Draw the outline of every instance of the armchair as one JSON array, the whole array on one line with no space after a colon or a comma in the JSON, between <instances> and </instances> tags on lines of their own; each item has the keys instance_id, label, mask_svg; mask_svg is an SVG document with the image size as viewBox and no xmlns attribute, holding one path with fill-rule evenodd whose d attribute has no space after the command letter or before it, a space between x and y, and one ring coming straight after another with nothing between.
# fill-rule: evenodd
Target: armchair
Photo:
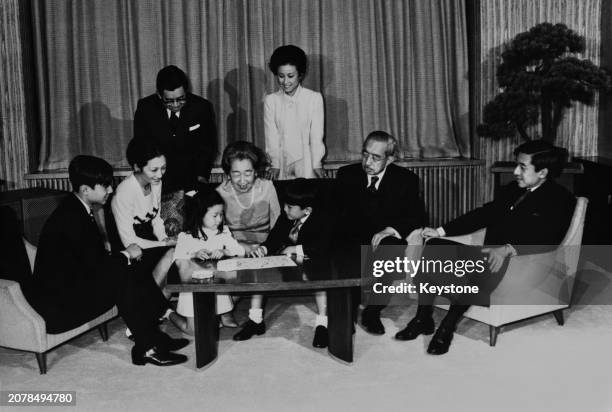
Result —
<instances>
[{"instance_id":1,"label":"armchair","mask_svg":"<svg viewBox=\"0 0 612 412\"><path fill-rule=\"evenodd\" d=\"M41 375L47 373L46 353L57 346L93 328L97 327L104 342L108 339L107 321L118 315L118 309L114 307L105 313L74 329L60 334L48 334L46 330L45 321L30 305L25 298L18 282L4 279L0 279L0 346L35 353ZM37 248L24 239L25 246L31 268L33 268Z\"/></svg>"},{"instance_id":2,"label":"armchair","mask_svg":"<svg viewBox=\"0 0 612 412\"><path fill-rule=\"evenodd\" d=\"M498 286L491 294L489 307L471 306L464 316L489 325L489 336L490 346L495 346L497 338L502 326L544 314L552 313L560 326L564 324L563 310L570 306L580 253L586 208L588 201L585 197L579 197L566 235L558 248L546 253L515 256L511 258L504 277ZM460 243L471 245L483 245L486 229L482 229L466 235L444 238ZM408 238L410 244L414 245L418 241L414 231ZM448 309L449 304L438 304L437 307Z\"/></svg>"}]
</instances>

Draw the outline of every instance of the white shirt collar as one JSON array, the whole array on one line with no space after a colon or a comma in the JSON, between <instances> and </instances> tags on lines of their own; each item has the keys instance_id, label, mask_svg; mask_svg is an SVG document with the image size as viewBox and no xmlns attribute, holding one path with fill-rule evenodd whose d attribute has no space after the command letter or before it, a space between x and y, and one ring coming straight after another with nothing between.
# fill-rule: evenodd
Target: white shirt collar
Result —
<instances>
[{"instance_id":1,"label":"white shirt collar","mask_svg":"<svg viewBox=\"0 0 612 412\"><path fill-rule=\"evenodd\" d=\"M378 190L379 187L382 180L384 176L386 171L387 165L382 171L375 175L367 175L368 179L367 186L370 186L372 178L375 176L379 177L378 178L377 182L375 184L376 189Z\"/></svg>"},{"instance_id":2,"label":"white shirt collar","mask_svg":"<svg viewBox=\"0 0 612 412\"><path fill-rule=\"evenodd\" d=\"M88 215L90 215L92 214L91 209L91 207L85 203L83 199L82 199L75 193L73 193L76 198L80 201L85 208L87 212Z\"/></svg>"},{"instance_id":3,"label":"white shirt collar","mask_svg":"<svg viewBox=\"0 0 612 412\"><path fill-rule=\"evenodd\" d=\"M303 216L300 220L302 224L309 218L310 214L306 214L308 215Z\"/></svg>"},{"instance_id":4,"label":"white shirt collar","mask_svg":"<svg viewBox=\"0 0 612 412\"><path fill-rule=\"evenodd\" d=\"M533 192L540 187L547 181L545 180L544 180L541 182L536 186L532 187L528 189L531 192Z\"/></svg>"},{"instance_id":5,"label":"white shirt collar","mask_svg":"<svg viewBox=\"0 0 612 412\"><path fill-rule=\"evenodd\" d=\"M301 83L296 89L295 93L293 95L289 95L285 93L281 89L281 92L285 99L286 99L289 101L296 101L298 98L302 89Z\"/></svg>"},{"instance_id":6,"label":"white shirt collar","mask_svg":"<svg viewBox=\"0 0 612 412\"><path fill-rule=\"evenodd\" d=\"M171 110L166 108L167 116L169 119L171 116L172 111ZM177 113L176 111L176 115L179 119L180 117L180 111L178 111Z\"/></svg>"}]
</instances>

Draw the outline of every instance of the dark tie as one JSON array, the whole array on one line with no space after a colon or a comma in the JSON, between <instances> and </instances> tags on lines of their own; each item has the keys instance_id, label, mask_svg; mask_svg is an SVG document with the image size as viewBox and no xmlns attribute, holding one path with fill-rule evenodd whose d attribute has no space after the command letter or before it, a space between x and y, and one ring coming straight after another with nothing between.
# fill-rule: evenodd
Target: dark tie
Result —
<instances>
[{"instance_id":1,"label":"dark tie","mask_svg":"<svg viewBox=\"0 0 612 412\"><path fill-rule=\"evenodd\" d=\"M96 223L94 215L93 210L90 209L89 214L90 218L93 223Z\"/></svg>"},{"instance_id":2,"label":"dark tie","mask_svg":"<svg viewBox=\"0 0 612 412\"><path fill-rule=\"evenodd\" d=\"M373 193L377 191L376 184L378 182L379 178L378 176L373 176L371 179L369 186L368 185L367 190Z\"/></svg>"},{"instance_id":3,"label":"dark tie","mask_svg":"<svg viewBox=\"0 0 612 412\"><path fill-rule=\"evenodd\" d=\"M289 238L294 245L297 244L298 237L299 231L303 223L299 218L298 220L296 220L290 232L289 233Z\"/></svg>"},{"instance_id":4,"label":"dark tie","mask_svg":"<svg viewBox=\"0 0 612 412\"><path fill-rule=\"evenodd\" d=\"M510 210L514 210L531 192L531 190L527 189L521 195L513 204L510 209Z\"/></svg>"},{"instance_id":5,"label":"dark tie","mask_svg":"<svg viewBox=\"0 0 612 412\"><path fill-rule=\"evenodd\" d=\"M179 119L176 113L172 111L169 119L170 125L170 130L173 135L175 135L179 126Z\"/></svg>"}]
</instances>

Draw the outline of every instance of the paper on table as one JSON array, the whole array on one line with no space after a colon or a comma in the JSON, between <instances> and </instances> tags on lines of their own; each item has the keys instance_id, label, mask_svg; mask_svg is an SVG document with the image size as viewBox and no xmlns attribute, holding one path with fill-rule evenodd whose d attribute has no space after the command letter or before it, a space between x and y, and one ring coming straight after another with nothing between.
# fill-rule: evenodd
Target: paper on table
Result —
<instances>
[{"instance_id":1,"label":"paper on table","mask_svg":"<svg viewBox=\"0 0 612 412\"><path fill-rule=\"evenodd\" d=\"M261 269L279 267L296 266L296 263L287 256L283 255L281 256L269 256L257 258L237 258L222 260L217 263L217 271L230 271L250 269Z\"/></svg>"}]
</instances>

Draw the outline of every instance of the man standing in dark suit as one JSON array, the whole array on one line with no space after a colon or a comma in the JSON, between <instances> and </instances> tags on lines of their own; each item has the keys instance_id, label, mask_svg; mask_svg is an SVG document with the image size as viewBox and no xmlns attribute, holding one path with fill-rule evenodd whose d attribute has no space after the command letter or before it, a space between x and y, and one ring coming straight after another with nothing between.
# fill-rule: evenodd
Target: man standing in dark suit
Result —
<instances>
[{"instance_id":1,"label":"man standing in dark suit","mask_svg":"<svg viewBox=\"0 0 612 412\"><path fill-rule=\"evenodd\" d=\"M446 245L444 250L450 247L457 251L457 258L463 260L481 260L489 263L484 272L470 279L465 279L469 284L479 286L488 302L488 296L497 286L504 276L509 257L522 254L541 253L555 249L563 239L569 227L576 203L575 196L552 180L561 173L568 152L542 140L525 142L514 150L517 165L514 171L516 181L504 187L494 200L438 228L425 228L421 234L427 238L462 235L486 228L485 248L460 245L445 239L431 239L427 245ZM452 303L448 313L439 326L427 349L428 354L440 355L448 351L457 324L472 302L472 298L456 295L449 297ZM396 334L397 340L412 340L421 334L429 335L435 331L432 313L435 294L419 294L419 306L416 315L405 328ZM416 275L415 282L439 282L448 284L455 279L451 273L449 281L441 280L440 273ZM427 246L424 251L425 259L436 259L440 256L430 256Z\"/></svg>"},{"instance_id":2,"label":"man standing in dark suit","mask_svg":"<svg viewBox=\"0 0 612 412\"><path fill-rule=\"evenodd\" d=\"M93 209L104 205L112 191L113 172L111 166L104 160L90 156L76 156L69 165L69 175L73 190L51 215L44 226L40 239L35 263L33 288L28 299L34 308L45 320L47 332L53 334L65 332L93 319L117 305L120 314L131 331L135 342L132 352L132 363L139 365L150 363L160 366L172 365L185 362L186 356L172 353L190 343L185 339L173 339L159 330L157 321L169 311L167 303L151 274L152 266L141 262L142 250L133 243L120 253L112 254L105 249L103 238L94 220Z\"/></svg>"},{"instance_id":3,"label":"man standing in dark suit","mask_svg":"<svg viewBox=\"0 0 612 412\"><path fill-rule=\"evenodd\" d=\"M163 193L172 193L180 190L187 191L194 189L198 182L207 182L217 153L217 134L214 110L212 104L203 98L188 92L188 80L186 74L176 66L171 65L159 70L156 82L157 93L139 100L134 118L134 137L155 139L166 156L168 173L164 176Z\"/></svg>"},{"instance_id":4,"label":"man standing in dark suit","mask_svg":"<svg viewBox=\"0 0 612 412\"><path fill-rule=\"evenodd\" d=\"M374 131L368 135L363 144L361 163L345 166L339 169L336 180L338 191L340 238L345 245L350 248L361 245L370 245L374 251L379 245L406 245L405 239L411 231L422 226L424 222L424 208L420 195L418 176L406 169L393 164L396 158L397 142L394 137L383 131ZM384 334L384 328L380 320L381 310L387 305L369 305L362 311L362 324L369 333ZM385 279L389 284L391 279Z\"/></svg>"}]
</instances>

